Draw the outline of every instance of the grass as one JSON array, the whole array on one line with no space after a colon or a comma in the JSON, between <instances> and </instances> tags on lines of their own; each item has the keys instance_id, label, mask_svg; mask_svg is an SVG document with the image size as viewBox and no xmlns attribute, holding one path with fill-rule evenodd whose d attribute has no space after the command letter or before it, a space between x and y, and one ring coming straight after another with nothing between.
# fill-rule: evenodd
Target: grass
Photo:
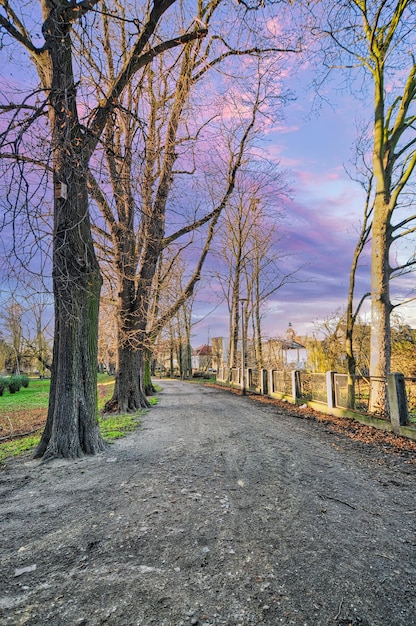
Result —
<instances>
[{"instance_id":1,"label":"grass","mask_svg":"<svg viewBox=\"0 0 416 626\"><path fill-rule=\"evenodd\" d=\"M105 441L110 442L123 437L130 432L132 432L140 426L143 413L141 411L137 413L129 415L119 415L103 417L99 417L99 424L102 437Z\"/></svg>"},{"instance_id":2,"label":"grass","mask_svg":"<svg viewBox=\"0 0 416 626\"><path fill-rule=\"evenodd\" d=\"M28 388L23 387L16 393L12 394L6 389L0 399L0 417L6 412L16 410L20 411L34 408L37 409L48 408L49 390L50 381L45 379L30 379Z\"/></svg>"},{"instance_id":3,"label":"grass","mask_svg":"<svg viewBox=\"0 0 416 626\"><path fill-rule=\"evenodd\" d=\"M41 433L46 417L49 395L50 380L31 379L28 388L22 388L16 395L5 391L4 395L0 397L0 463L7 458L33 450L39 442ZM99 416L99 425L102 436L108 443L125 436L140 426L141 419L145 411L139 411L133 414ZM106 402L111 398L114 387L114 378L104 374L98 374L98 408L101 412ZM8 433L16 429L13 425L19 422L19 417L24 421L19 427L27 432L35 427L39 431L1 442L2 423L8 429ZM155 397L147 398L152 406L159 400Z\"/></svg>"},{"instance_id":4,"label":"grass","mask_svg":"<svg viewBox=\"0 0 416 626\"><path fill-rule=\"evenodd\" d=\"M0 462L2 462L6 459L14 456L18 456L23 453L31 450L38 444L40 439L40 435L31 435L8 441L0 443Z\"/></svg>"}]
</instances>

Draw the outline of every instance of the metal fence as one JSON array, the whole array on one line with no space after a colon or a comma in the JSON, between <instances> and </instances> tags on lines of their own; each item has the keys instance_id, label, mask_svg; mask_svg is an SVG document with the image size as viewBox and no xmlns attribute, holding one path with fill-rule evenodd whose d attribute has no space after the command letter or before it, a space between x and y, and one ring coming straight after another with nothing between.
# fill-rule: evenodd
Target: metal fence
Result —
<instances>
[{"instance_id":1,"label":"metal fence","mask_svg":"<svg viewBox=\"0 0 416 626\"><path fill-rule=\"evenodd\" d=\"M311 399L313 401L328 404L327 381L326 374L316 373L309 374L311 381L310 385Z\"/></svg>"},{"instance_id":2,"label":"metal fence","mask_svg":"<svg viewBox=\"0 0 416 626\"><path fill-rule=\"evenodd\" d=\"M367 412L369 405L370 381L369 377L355 376L354 379L355 403L355 410L360 411ZM340 374L334 373L335 406L347 409L348 407L348 378L347 374Z\"/></svg>"}]
</instances>

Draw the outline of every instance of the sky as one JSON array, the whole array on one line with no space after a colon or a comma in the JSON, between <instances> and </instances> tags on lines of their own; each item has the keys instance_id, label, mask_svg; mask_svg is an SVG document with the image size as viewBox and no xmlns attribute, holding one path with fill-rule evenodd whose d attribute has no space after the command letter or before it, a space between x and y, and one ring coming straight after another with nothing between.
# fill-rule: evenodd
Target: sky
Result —
<instances>
[{"instance_id":1,"label":"sky","mask_svg":"<svg viewBox=\"0 0 416 626\"><path fill-rule=\"evenodd\" d=\"M331 104L323 103L319 113L312 113L312 94L302 88L297 94L297 100L286 108L284 122L268 135L265 147L271 157L280 159L280 166L288 171L287 177L291 188L291 197L285 201L281 248L291 256L291 262L300 268L296 276L296 282L283 286L268 303L263 322L264 337L284 337L290 322L297 335L304 337L316 335L319 322L331 317L340 308L345 309L352 256L357 240L365 198L363 190L346 172L354 172L352 163L358 122L364 116L363 105L351 95L327 91ZM213 336L228 336L228 315L225 306L219 306L210 313L210 295L194 309L193 345L207 343ZM369 289L370 258L363 257L357 277L357 290L358 298ZM398 309L405 321L416 328L416 303ZM362 309L364 317L369 320L369 302Z\"/></svg>"},{"instance_id":2,"label":"sky","mask_svg":"<svg viewBox=\"0 0 416 626\"><path fill-rule=\"evenodd\" d=\"M284 217L280 233L282 237L280 244L282 251L290 256L290 264L299 268L295 281L282 287L268 303L263 323L264 337L284 336L289 322L299 336L314 335L318 322L332 316L339 308L345 307L351 261L360 223L364 201L363 192L357 183L349 178L345 168L353 169L351 163L359 118L368 115L361 102L345 91L339 93L330 83L324 91L329 102L323 102L319 113L313 112L313 94L305 88L311 77L301 71L289 86L295 91L296 99L285 107L285 119L269 130L263 146L271 158L279 162L281 168L287 170L287 181L291 189L290 197L284 200ZM209 342L213 337L228 335L228 312L210 288L199 291L194 308L193 346ZM402 311L406 321L416 328L416 303ZM368 281L359 279L369 272L368 258L364 263L358 282L358 295L368 288ZM362 310L368 315L368 306Z\"/></svg>"}]
</instances>

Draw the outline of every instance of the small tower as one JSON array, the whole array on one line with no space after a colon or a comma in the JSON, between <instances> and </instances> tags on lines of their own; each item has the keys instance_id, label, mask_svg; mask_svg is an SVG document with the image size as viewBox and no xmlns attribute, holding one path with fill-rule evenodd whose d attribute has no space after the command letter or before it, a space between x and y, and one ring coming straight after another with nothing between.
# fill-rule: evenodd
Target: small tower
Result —
<instances>
[{"instance_id":1,"label":"small tower","mask_svg":"<svg viewBox=\"0 0 416 626\"><path fill-rule=\"evenodd\" d=\"M289 322L287 331L286 332L287 339L290 341L294 341L296 335L291 323L292 322Z\"/></svg>"}]
</instances>

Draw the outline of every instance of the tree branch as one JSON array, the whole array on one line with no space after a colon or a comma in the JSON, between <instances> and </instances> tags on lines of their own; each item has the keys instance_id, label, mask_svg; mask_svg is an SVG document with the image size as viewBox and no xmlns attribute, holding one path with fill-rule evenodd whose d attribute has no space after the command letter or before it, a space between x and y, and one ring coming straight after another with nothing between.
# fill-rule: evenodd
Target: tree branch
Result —
<instances>
[{"instance_id":1,"label":"tree branch","mask_svg":"<svg viewBox=\"0 0 416 626\"><path fill-rule=\"evenodd\" d=\"M199 38L204 37L207 33L207 29L200 29L191 33L185 34L164 42L152 48L145 53L142 53L145 46L151 34L150 27L156 28L154 22L156 18L153 10L144 30L125 63L115 83L106 98L104 104L97 109L89 126L90 136L88 150L91 155L97 144L99 138L105 126L109 115L122 92L131 78L137 71L151 62L155 57L164 52L177 46L182 45ZM168 4L172 4L174 0L169 0Z\"/></svg>"}]
</instances>

